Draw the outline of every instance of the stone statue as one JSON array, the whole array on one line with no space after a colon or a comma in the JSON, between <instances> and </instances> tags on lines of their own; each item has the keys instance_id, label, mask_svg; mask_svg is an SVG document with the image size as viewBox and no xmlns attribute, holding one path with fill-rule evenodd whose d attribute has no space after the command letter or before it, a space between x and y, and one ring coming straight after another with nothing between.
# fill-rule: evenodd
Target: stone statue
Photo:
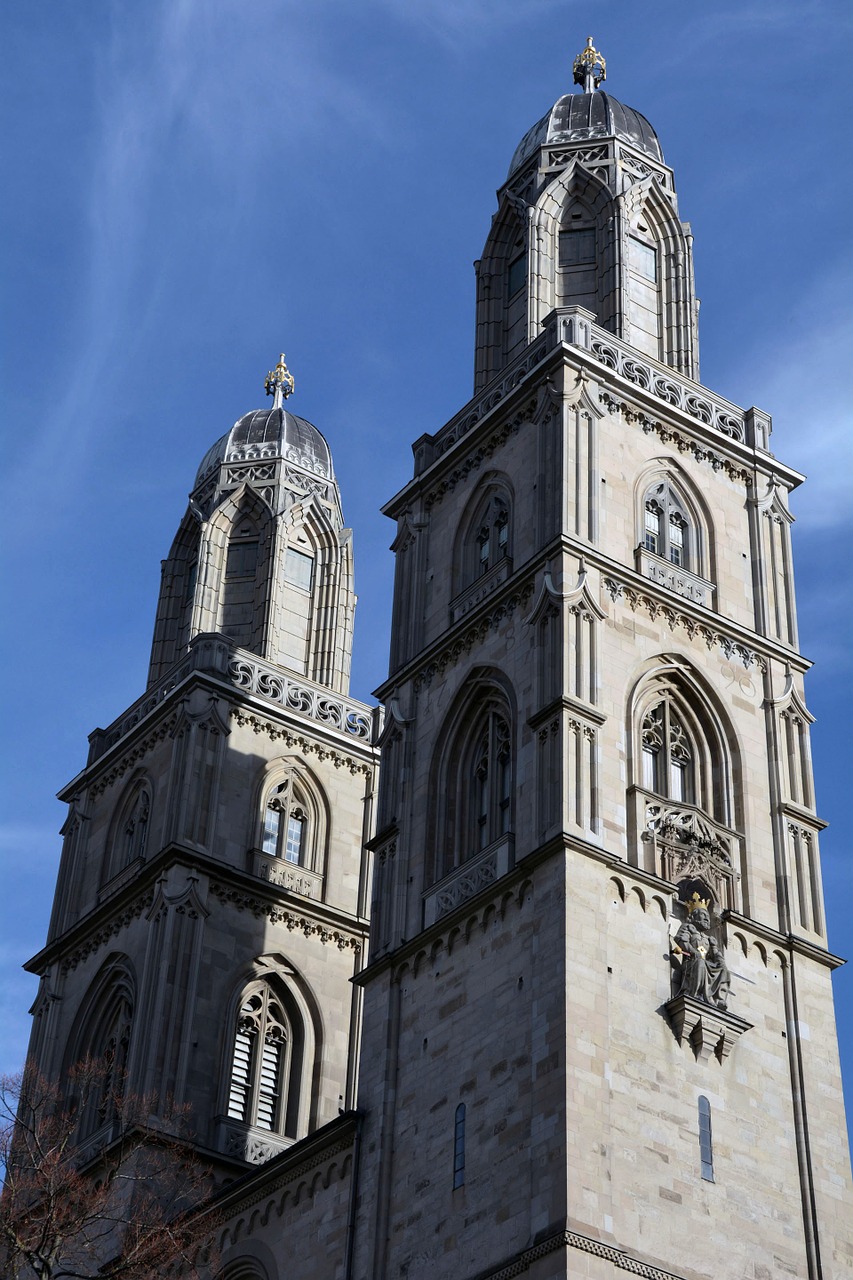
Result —
<instances>
[{"instance_id":1,"label":"stone statue","mask_svg":"<svg viewBox=\"0 0 853 1280\"><path fill-rule=\"evenodd\" d=\"M731 976L724 959L722 950L711 931L711 919L707 903L694 894L691 902L687 904L689 913L675 937L675 950L681 952L682 958L679 973L677 994L689 996L722 1009L727 1007Z\"/></svg>"}]
</instances>

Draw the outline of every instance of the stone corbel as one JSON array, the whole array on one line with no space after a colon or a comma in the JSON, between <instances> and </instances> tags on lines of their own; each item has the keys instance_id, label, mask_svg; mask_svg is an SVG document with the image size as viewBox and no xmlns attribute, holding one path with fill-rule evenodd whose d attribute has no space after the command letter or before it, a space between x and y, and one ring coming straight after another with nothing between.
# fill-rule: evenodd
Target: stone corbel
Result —
<instances>
[{"instance_id":1,"label":"stone corbel","mask_svg":"<svg viewBox=\"0 0 853 1280\"><path fill-rule=\"evenodd\" d=\"M664 1007L679 1044L690 1043L697 1060L707 1063L713 1053L722 1064L742 1034L751 1029L753 1025L730 1012L683 994L679 994L667 1002Z\"/></svg>"}]
</instances>

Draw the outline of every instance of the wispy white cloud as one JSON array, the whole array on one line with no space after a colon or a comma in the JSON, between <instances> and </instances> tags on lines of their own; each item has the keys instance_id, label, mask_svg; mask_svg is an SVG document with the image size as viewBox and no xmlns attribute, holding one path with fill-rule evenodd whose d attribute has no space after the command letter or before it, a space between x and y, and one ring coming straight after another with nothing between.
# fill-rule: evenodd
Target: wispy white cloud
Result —
<instances>
[{"instance_id":1,"label":"wispy white cloud","mask_svg":"<svg viewBox=\"0 0 853 1280\"><path fill-rule=\"evenodd\" d=\"M835 262L832 274L815 283L810 293L803 289L793 301L789 319L794 318L794 336L771 335L771 342L747 354L755 401L774 415L774 432L771 444L781 458L809 476L809 482L792 498L795 512L811 530L825 529L853 522L853 505L850 500L850 477L853 472L853 415L850 398L850 353L853 349L853 319L849 311L849 293L853 272L853 259Z\"/></svg>"},{"instance_id":2,"label":"wispy white cloud","mask_svg":"<svg viewBox=\"0 0 853 1280\"><path fill-rule=\"evenodd\" d=\"M261 200L272 165L283 168L302 147L315 145L333 128L391 147L395 121L360 84L356 66L339 71L330 67L316 23L295 15L277 0L260 0L250 5L237 0L151 0L141 27L116 15L98 56L96 105L88 178L82 178L90 241L81 254L87 265L72 303L77 317L52 389L50 412L39 415L18 480L41 485L43 492L68 483L69 472L84 465L87 444L100 426L94 408L114 400L121 378L158 320L159 292L166 269L146 247L145 238L162 213L154 203L169 196L162 168L171 156L178 167L189 155L224 192L215 209L202 212L222 223L235 224L248 200ZM259 120L279 122L275 137L259 127ZM70 457L67 448L69 426L73 426L75 447Z\"/></svg>"}]
</instances>

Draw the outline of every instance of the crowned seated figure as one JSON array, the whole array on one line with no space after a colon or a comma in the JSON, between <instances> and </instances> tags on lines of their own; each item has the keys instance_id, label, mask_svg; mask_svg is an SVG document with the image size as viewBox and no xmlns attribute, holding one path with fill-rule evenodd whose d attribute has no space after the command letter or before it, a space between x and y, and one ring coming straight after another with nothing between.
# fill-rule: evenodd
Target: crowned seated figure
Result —
<instances>
[{"instance_id":1,"label":"crowned seated figure","mask_svg":"<svg viewBox=\"0 0 853 1280\"><path fill-rule=\"evenodd\" d=\"M708 900L701 899L696 891L686 904L688 915L675 937L675 952L682 957L678 975L677 994L686 995L722 1009L726 1009L731 979L721 948L713 934Z\"/></svg>"}]
</instances>

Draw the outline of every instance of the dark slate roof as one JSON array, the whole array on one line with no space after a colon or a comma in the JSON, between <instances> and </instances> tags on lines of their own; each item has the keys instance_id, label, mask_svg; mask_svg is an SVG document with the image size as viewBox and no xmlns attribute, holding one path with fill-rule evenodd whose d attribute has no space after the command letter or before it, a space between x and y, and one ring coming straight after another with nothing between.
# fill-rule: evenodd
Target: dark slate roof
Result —
<instances>
[{"instance_id":1,"label":"dark slate roof","mask_svg":"<svg viewBox=\"0 0 853 1280\"><path fill-rule=\"evenodd\" d=\"M603 90L590 93L567 94L560 98L543 118L529 130L516 149L509 170L510 177L537 148L546 143L570 143L614 136L634 145L659 162L663 162L663 153L656 133L645 117L632 108L624 105Z\"/></svg>"},{"instance_id":2,"label":"dark slate roof","mask_svg":"<svg viewBox=\"0 0 853 1280\"><path fill-rule=\"evenodd\" d=\"M252 411L242 416L207 452L201 462L195 481L196 486L221 462L281 457L314 474L329 479L334 479L331 455L328 445L319 430L306 420L280 408Z\"/></svg>"}]
</instances>

